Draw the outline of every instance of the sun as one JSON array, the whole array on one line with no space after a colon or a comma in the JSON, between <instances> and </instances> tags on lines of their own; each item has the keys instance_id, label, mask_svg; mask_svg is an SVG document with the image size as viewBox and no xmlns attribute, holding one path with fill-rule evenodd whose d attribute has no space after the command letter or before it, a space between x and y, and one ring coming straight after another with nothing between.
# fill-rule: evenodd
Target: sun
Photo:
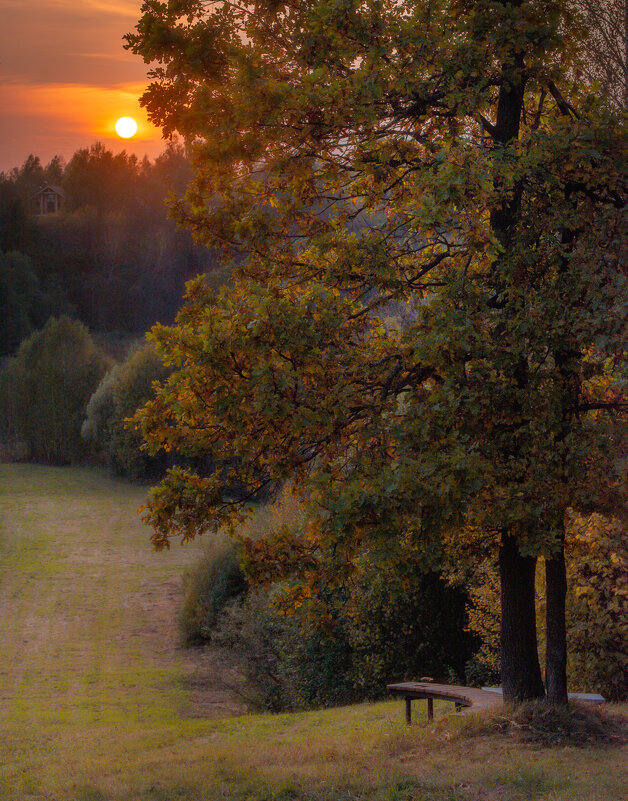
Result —
<instances>
[{"instance_id":1,"label":"sun","mask_svg":"<svg viewBox=\"0 0 628 801\"><path fill-rule=\"evenodd\" d=\"M130 138L134 136L138 128L137 123L131 117L121 117L115 124L115 129L118 135L122 138Z\"/></svg>"}]
</instances>

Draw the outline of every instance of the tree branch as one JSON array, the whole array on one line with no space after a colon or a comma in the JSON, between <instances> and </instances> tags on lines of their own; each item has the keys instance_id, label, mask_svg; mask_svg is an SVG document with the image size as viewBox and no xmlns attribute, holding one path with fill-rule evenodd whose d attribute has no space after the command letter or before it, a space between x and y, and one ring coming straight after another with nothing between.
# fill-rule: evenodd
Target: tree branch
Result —
<instances>
[{"instance_id":1,"label":"tree branch","mask_svg":"<svg viewBox=\"0 0 628 801\"><path fill-rule=\"evenodd\" d=\"M549 81L548 88L551 94L554 98L562 114L566 116L571 116L579 120L579 116L574 108L563 96L554 83L555 82Z\"/></svg>"}]
</instances>

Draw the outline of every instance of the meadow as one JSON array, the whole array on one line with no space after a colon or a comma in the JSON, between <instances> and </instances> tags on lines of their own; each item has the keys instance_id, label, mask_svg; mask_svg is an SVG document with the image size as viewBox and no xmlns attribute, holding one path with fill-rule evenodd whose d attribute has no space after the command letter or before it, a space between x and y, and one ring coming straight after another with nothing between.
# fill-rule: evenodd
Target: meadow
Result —
<instances>
[{"instance_id":1,"label":"meadow","mask_svg":"<svg viewBox=\"0 0 628 801\"><path fill-rule=\"evenodd\" d=\"M96 468L60 468L15 464L0 467L0 799L18 801L330 801L620 801L628 785L628 761L624 746L543 748L490 732L439 703L434 724L427 724L419 707L412 727L405 726L401 701L393 701L297 714L248 714L237 694L238 677L227 673L218 653L181 649L176 624L182 572L198 558L202 543L153 554L146 529L136 514L146 489L115 480Z\"/></svg>"}]
</instances>

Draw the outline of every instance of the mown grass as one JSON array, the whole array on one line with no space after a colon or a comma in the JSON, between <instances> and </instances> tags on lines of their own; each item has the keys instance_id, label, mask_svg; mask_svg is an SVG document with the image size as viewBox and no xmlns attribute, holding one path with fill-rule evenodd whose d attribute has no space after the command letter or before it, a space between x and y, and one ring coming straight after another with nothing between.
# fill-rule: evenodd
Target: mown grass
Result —
<instances>
[{"instance_id":1,"label":"mown grass","mask_svg":"<svg viewBox=\"0 0 628 801\"><path fill-rule=\"evenodd\" d=\"M471 726L444 704L436 704L436 722L428 727L417 704L416 725L405 727L401 702L388 702L292 715L229 715L239 708L221 689L218 665L201 661L177 647L174 622L181 570L199 555L196 545L156 555L149 549L147 533L134 513L142 501L143 490L112 480L97 470L49 468L25 465L0 465L0 799L41 801L448 801L616 801L625 797L628 770L625 747L542 747L499 734L490 726Z\"/></svg>"}]
</instances>

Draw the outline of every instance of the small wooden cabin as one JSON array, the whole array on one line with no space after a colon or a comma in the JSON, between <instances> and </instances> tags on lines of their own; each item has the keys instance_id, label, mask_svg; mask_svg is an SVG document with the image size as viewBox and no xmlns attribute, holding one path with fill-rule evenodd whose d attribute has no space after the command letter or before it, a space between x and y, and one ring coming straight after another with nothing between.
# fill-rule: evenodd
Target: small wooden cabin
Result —
<instances>
[{"instance_id":1,"label":"small wooden cabin","mask_svg":"<svg viewBox=\"0 0 628 801\"><path fill-rule=\"evenodd\" d=\"M50 185L46 183L33 195L32 200L35 214L39 216L56 213L60 211L63 205L64 199L64 195L63 191L60 187Z\"/></svg>"}]
</instances>

